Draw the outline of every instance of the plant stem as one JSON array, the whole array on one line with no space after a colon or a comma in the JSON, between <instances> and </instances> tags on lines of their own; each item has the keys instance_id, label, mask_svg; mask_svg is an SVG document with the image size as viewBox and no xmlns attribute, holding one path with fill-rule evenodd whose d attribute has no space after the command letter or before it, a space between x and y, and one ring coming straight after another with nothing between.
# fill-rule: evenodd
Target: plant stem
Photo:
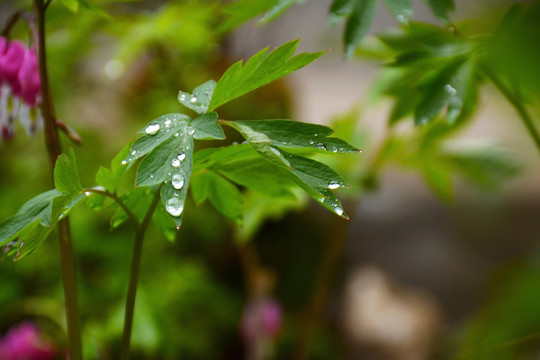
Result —
<instances>
[{"instance_id":1,"label":"plant stem","mask_svg":"<svg viewBox=\"0 0 540 360\"><path fill-rule=\"evenodd\" d=\"M143 242L145 234L152 216L160 198L160 189L158 189L150 206L142 222L136 231L132 259L125 310L124 325L121 347L120 360L128 360L130 347L135 302L138 280L139 276Z\"/></svg>"},{"instance_id":2,"label":"plant stem","mask_svg":"<svg viewBox=\"0 0 540 360\"><path fill-rule=\"evenodd\" d=\"M86 188L81 191L84 192L89 192L99 194L110 198L116 202L124 211L128 216L134 227L135 231L139 231L138 230L140 226L139 222L135 215L133 213L121 199L121 198L116 195L116 194L101 190L94 188Z\"/></svg>"},{"instance_id":3,"label":"plant stem","mask_svg":"<svg viewBox=\"0 0 540 360\"><path fill-rule=\"evenodd\" d=\"M325 307L331 283L335 273L336 267L342 255L344 245L348 228L350 222L336 216L332 220L332 227L331 236L328 240L326 247L323 253L324 254L317 272L315 284L316 286L311 297L311 301L303 315L303 325L300 331L299 338L292 359L295 360L303 360L308 359L310 345ZM351 212L350 217L355 216Z\"/></svg>"},{"instance_id":4,"label":"plant stem","mask_svg":"<svg viewBox=\"0 0 540 360\"><path fill-rule=\"evenodd\" d=\"M66 217L58 223L58 228L62 274L67 322L68 343L70 360L82 360L82 347L77 292L74 255L71 236L69 219ZM57 129L55 123L55 117L47 70L45 39L45 8L43 0L34 0L36 14L38 25L38 41L37 46L42 99L41 113L44 120L44 127L45 139L50 165L51 176L54 183L54 168L57 158L61 153L61 149Z\"/></svg>"},{"instance_id":5,"label":"plant stem","mask_svg":"<svg viewBox=\"0 0 540 360\"><path fill-rule=\"evenodd\" d=\"M532 118L527 111L523 103L519 97L510 90L496 74L486 67L484 67L484 71L491 80L499 90L506 98L510 102L517 112L522 120L527 130L534 141L537 148L540 152L540 135L534 124L534 122Z\"/></svg>"}]
</instances>

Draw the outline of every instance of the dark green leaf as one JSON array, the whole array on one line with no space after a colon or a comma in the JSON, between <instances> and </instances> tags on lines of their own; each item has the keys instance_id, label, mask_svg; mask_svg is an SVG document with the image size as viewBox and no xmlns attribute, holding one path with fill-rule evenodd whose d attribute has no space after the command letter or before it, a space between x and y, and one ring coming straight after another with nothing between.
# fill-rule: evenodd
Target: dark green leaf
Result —
<instances>
[{"instance_id":1,"label":"dark green leaf","mask_svg":"<svg viewBox=\"0 0 540 360\"><path fill-rule=\"evenodd\" d=\"M224 215L234 220L240 224L242 220L242 212L244 200L242 195L235 185L215 172L211 171L204 171L193 178L193 182L192 189L194 198L197 203L200 203L207 199L211 202L216 209Z\"/></svg>"},{"instance_id":2,"label":"dark green leaf","mask_svg":"<svg viewBox=\"0 0 540 360\"><path fill-rule=\"evenodd\" d=\"M82 188L79 181L76 164L75 155L73 149L70 149L68 154L61 154L58 158L55 165L54 172L54 180L56 189L63 193L68 194L74 194L79 192Z\"/></svg>"},{"instance_id":3,"label":"dark green leaf","mask_svg":"<svg viewBox=\"0 0 540 360\"><path fill-rule=\"evenodd\" d=\"M305 123L288 120L262 120L258 121L242 121L226 122L226 124L238 130L246 139L249 143L259 143L268 144L283 148L307 148L326 152L337 153L358 152L359 150L351 146L341 139L328 137L328 135L333 134L333 130L325 126Z\"/></svg>"},{"instance_id":4,"label":"dark green leaf","mask_svg":"<svg viewBox=\"0 0 540 360\"><path fill-rule=\"evenodd\" d=\"M329 10L330 18L330 23L334 23L344 18L349 16L353 11L354 7L358 0L334 0L331 5Z\"/></svg>"},{"instance_id":5,"label":"dark green leaf","mask_svg":"<svg viewBox=\"0 0 540 360\"><path fill-rule=\"evenodd\" d=\"M354 51L368 32L376 11L377 0L357 0L347 21L344 34L345 51L346 57L350 57L353 55Z\"/></svg>"},{"instance_id":6,"label":"dark green leaf","mask_svg":"<svg viewBox=\"0 0 540 360\"><path fill-rule=\"evenodd\" d=\"M181 104L198 113L198 114L202 114L207 112L214 89L216 85L216 81L210 80L201 85L194 89L193 94L188 93L180 91L178 96L178 100Z\"/></svg>"},{"instance_id":7,"label":"dark green leaf","mask_svg":"<svg viewBox=\"0 0 540 360\"><path fill-rule=\"evenodd\" d=\"M221 126L217 124L218 119L218 115L214 112L203 114L192 121L191 125L195 132L193 135L193 139L208 140L214 139L221 140L225 139L225 135Z\"/></svg>"},{"instance_id":8,"label":"dark green leaf","mask_svg":"<svg viewBox=\"0 0 540 360\"><path fill-rule=\"evenodd\" d=\"M155 211L152 218L154 223L162 232L168 240L172 242L175 240L177 232L175 221L171 218L170 214L166 211L164 205L160 202L156 207Z\"/></svg>"},{"instance_id":9,"label":"dark green leaf","mask_svg":"<svg viewBox=\"0 0 540 360\"><path fill-rule=\"evenodd\" d=\"M214 90L208 109L211 111L232 100L295 71L304 66L312 62L324 54L323 52L313 53L304 53L291 57L294 53L298 44L299 40L295 40L287 43L267 54L268 48L262 50L253 56L243 65L241 61L235 63L227 70L218 82Z\"/></svg>"},{"instance_id":10,"label":"dark green leaf","mask_svg":"<svg viewBox=\"0 0 540 360\"><path fill-rule=\"evenodd\" d=\"M408 24L409 20L413 13L413 9L411 0L383 0L388 9L393 13L397 20L399 22L403 24Z\"/></svg>"}]
</instances>

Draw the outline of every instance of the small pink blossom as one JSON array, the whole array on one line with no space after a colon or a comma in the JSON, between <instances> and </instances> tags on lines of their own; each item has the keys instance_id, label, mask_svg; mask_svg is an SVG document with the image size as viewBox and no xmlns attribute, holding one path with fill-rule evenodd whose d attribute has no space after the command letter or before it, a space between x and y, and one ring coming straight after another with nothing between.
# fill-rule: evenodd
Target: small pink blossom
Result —
<instances>
[{"instance_id":1,"label":"small pink blossom","mask_svg":"<svg viewBox=\"0 0 540 360\"><path fill-rule=\"evenodd\" d=\"M246 340L252 340L260 337L268 339L274 339L281 329L282 321L282 312L281 307L278 301L270 297L266 297L253 301L247 304L244 310L242 322L242 334Z\"/></svg>"},{"instance_id":2,"label":"small pink blossom","mask_svg":"<svg viewBox=\"0 0 540 360\"><path fill-rule=\"evenodd\" d=\"M52 360L56 356L54 348L50 343L44 340L37 326L33 323L29 322L25 322L15 327L11 328L4 338L0 342L0 352L2 360Z\"/></svg>"}]
</instances>

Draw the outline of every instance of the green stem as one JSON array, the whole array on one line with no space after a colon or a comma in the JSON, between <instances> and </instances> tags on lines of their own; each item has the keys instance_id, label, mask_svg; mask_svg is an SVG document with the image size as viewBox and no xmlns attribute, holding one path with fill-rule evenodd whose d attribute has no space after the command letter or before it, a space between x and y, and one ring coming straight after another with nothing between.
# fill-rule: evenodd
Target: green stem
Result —
<instances>
[{"instance_id":1,"label":"green stem","mask_svg":"<svg viewBox=\"0 0 540 360\"><path fill-rule=\"evenodd\" d=\"M534 141L538 150L540 151L540 135L534 124L532 117L530 116L520 98L510 90L496 74L489 69L485 67L484 71L491 80L499 90L506 98L510 102L517 112L522 120L527 130Z\"/></svg>"},{"instance_id":2,"label":"green stem","mask_svg":"<svg viewBox=\"0 0 540 360\"><path fill-rule=\"evenodd\" d=\"M70 229L69 219L66 217L58 223L59 242L66 314L69 352L71 360L82 360L82 348L80 324L78 305L74 255ZM37 44L42 101L41 110L42 116L44 120L44 129L46 146L50 164L51 177L54 179L54 168L57 158L61 153L61 149L57 129L55 123L55 117L53 104L48 77L46 57L45 38L45 6L42 0L34 0L36 14L38 25L37 34L38 40Z\"/></svg>"},{"instance_id":3,"label":"green stem","mask_svg":"<svg viewBox=\"0 0 540 360\"><path fill-rule=\"evenodd\" d=\"M145 234L152 216L160 198L160 189L158 189L150 206L142 222L136 231L135 238L128 289L126 302L124 324L123 334L121 346L120 360L128 360L130 347L135 302L138 280L139 276L143 242Z\"/></svg>"},{"instance_id":4,"label":"green stem","mask_svg":"<svg viewBox=\"0 0 540 360\"><path fill-rule=\"evenodd\" d=\"M81 191L83 192L87 192L99 194L110 198L116 202L124 211L128 216L133 225L135 230L138 231L140 224L138 220L134 214L133 213L121 199L121 198L116 195L116 194L101 190L93 188L86 188Z\"/></svg>"}]
</instances>

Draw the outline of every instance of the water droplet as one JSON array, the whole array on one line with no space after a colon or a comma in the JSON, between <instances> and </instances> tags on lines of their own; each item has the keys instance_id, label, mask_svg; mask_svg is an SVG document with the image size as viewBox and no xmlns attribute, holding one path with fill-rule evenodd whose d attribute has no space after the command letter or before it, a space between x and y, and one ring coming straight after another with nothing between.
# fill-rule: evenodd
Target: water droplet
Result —
<instances>
[{"instance_id":1,"label":"water droplet","mask_svg":"<svg viewBox=\"0 0 540 360\"><path fill-rule=\"evenodd\" d=\"M154 178L154 174L150 174L150 178Z\"/></svg>"},{"instance_id":2,"label":"water droplet","mask_svg":"<svg viewBox=\"0 0 540 360\"><path fill-rule=\"evenodd\" d=\"M183 210L183 205L178 197L171 197L167 202L166 207L166 211L171 215L175 217L179 217L182 214Z\"/></svg>"},{"instance_id":3,"label":"water droplet","mask_svg":"<svg viewBox=\"0 0 540 360\"><path fill-rule=\"evenodd\" d=\"M170 121L167 117L167 120L163 123L167 126L165 127L169 127L171 123L171 119Z\"/></svg>"},{"instance_id":4,"label":"water droplet","mask_svg":"<svg viewBox=\"0 0 540 360\"><path fill-rule=\"evenodd\" d=\"M180 226L177 226L176 229L178 232L180 230Z\"/></svg>"},{"instance_id":5,"label":"water droplet","mask_svg":"<svg viewBox=\"0 0 540 360\"><path fill-rule=\"evenodd\" d=\"M177 131L174 135L174 137L178 137L179 135L179 134Z\"/></svg>"},{"instance_id":6,"label":"water droplet","mask_svg":"<svg viewBox=\"0 0 540 360\"><path fill-rule=\"evenodd\" d=\"M91 192L87 191L88 192L85 192L86 197L87 196L91 195Z\"/></svg>"},{"instance_id":7,"label":"water droplet","mask_svg":"<svg viewBox=\"0 0 540 360\"><path fill-rule=\"evenodd\" d=\"M343 213L344 212L342 208L338 206L337 205L334 209L334 211L337 215L341 216Z\"/></svg>"},{"instance_id":8,"label":"water droplet","mask_svg":"<svg viewBox=\"0 0 540 360\"><path fill-rule=\"evenodd\" d=\"M331 151L334 153L337 153L338 151L339 150L335 147L333 147Z\"/></svg>"},{"instance_id":9,"label":"water droplet","mask_svg":"<svg viewBox=\"0 0 540 360\"><path fill-rule=\"evenodd\" d=\"M190 100L191 104L192 103L198 102L196 101L198 100L196 96L192 96Z\"/></svg>"},{"instance_id":10,"label":"water droplet","mask_svg":"<svg viewBox=\"0 0 540 360\"><path fill-rule=\"evenodd\" d=\"M124 165L128 162L125 160L124 160L120 163L123 165Z\"/></svg>"},{"instance_id":11,"label":"water droplet","mask_svg":"<svg viewBox=\"0 0 540 360\"><path fill-rule=\"evenodd\" d=\"M193 128L189 128L187 132L188 132L189 135L193 135L195 131Z\"/></svg>"},{"instance_id":12,"label":"water droplet","mask_svg":"<svg viewBox=\"0 0 540 360\"><path fill-rule=\"evenodd\" d=\"M340 186L339 182L335 181L331 181L328 185L328 189L336 189L340 187Z\"/></svg>"},{"instance_id":13,"label":"water droplet","mask_svg":"<svg viewBox=\"0 0 540 360\"><path fill-rule=\"evenodd\" d=\"M182 93L180 96L180 101L185 101L186 97L186 95Z\"/></svg>"},{"instance_id":14,"label":"water droplet","mask_svg":"<svg viewBox=\"0 0 540 360\"><path fill-rule=\"evenodd\" d=\"M177 158L173 158L171 162L171 165L174 167L179 167L181 163L181 161Z\"/></svg>"},{"instance_id":15,"label":"water droplet","mask_svg":"<svg viewBox=\"0 0 540 360\"><path fill-rule=\"evenodd\" d=\"M145 132L149 135L154 135L159 131L160 127L160 125L158 124L149 124L145 130Z\"/></svg>"},{"instance_id":16,"label":"water droplet","mask_svg":"<svg viewBox=\"0 0 540 360\"><path fill-rule=\"evenodd\" d=\"M135 156L137 152L136 150L133 150L131 153L132 156Z\"/></svg>"},{"instance_id":17,"label":"water droplet","mask_svg":"<svg viewBox=\"0 0 540 360\"><path fill-rule=\"evenodd\" d=\"M183 161L184 160L186 156L185 153L180 153L177 157L177 158L179 161Z\"/></svg>"},{"instance_id":18,"label":"water droplet","mask_svg":"<svg viewBox=\"0 0 540 360\"><path fill-rule=\"evenodd\" d=\"M322 143L317 143L316 148L320 149L325 150L327 149L325 145Z\"/></svg>"},{"instance_id":19,"label":"water droplet","mask_svg":"<svg viewBox=\"0 0 540 360\"><path fill-rule=\"evenodd\" d=\"M449 95L454 96L457 94L457 90L449 84L446 84L444 87L444 89Z\"/></svg>"},{"instance_id":20,"label":"water droplet","mask_svg":"<svg viewBox=\"0 0 540 360\"><path fill-rule=\"evenodd\" d=\"M399 23L406 24L407 22L407 21L406 17L400 14L401 15L397 15L396 18Z\"/></svg>"},{"instance_id":21,"label":"water droplet","mask_svg":"<svg viewBox=\"0 0 540 360\"><path fill-rule=\"evenodd\" d=\"M309 142L312 146L313 145L315 144L315 141L312 139L310 139Z\"/></svg>"},{"instance_id":22,"label":"water droplet","mask_svg":"<svg viewBox=\"0 0 540 360\"><path fill-rule=\"evenodd\" d=\"M184 177L180 174L175 174L172 176L172 180L171 183L174 188L178 190L181 189L184 185Z\"/></svg>"}]
</instances>

